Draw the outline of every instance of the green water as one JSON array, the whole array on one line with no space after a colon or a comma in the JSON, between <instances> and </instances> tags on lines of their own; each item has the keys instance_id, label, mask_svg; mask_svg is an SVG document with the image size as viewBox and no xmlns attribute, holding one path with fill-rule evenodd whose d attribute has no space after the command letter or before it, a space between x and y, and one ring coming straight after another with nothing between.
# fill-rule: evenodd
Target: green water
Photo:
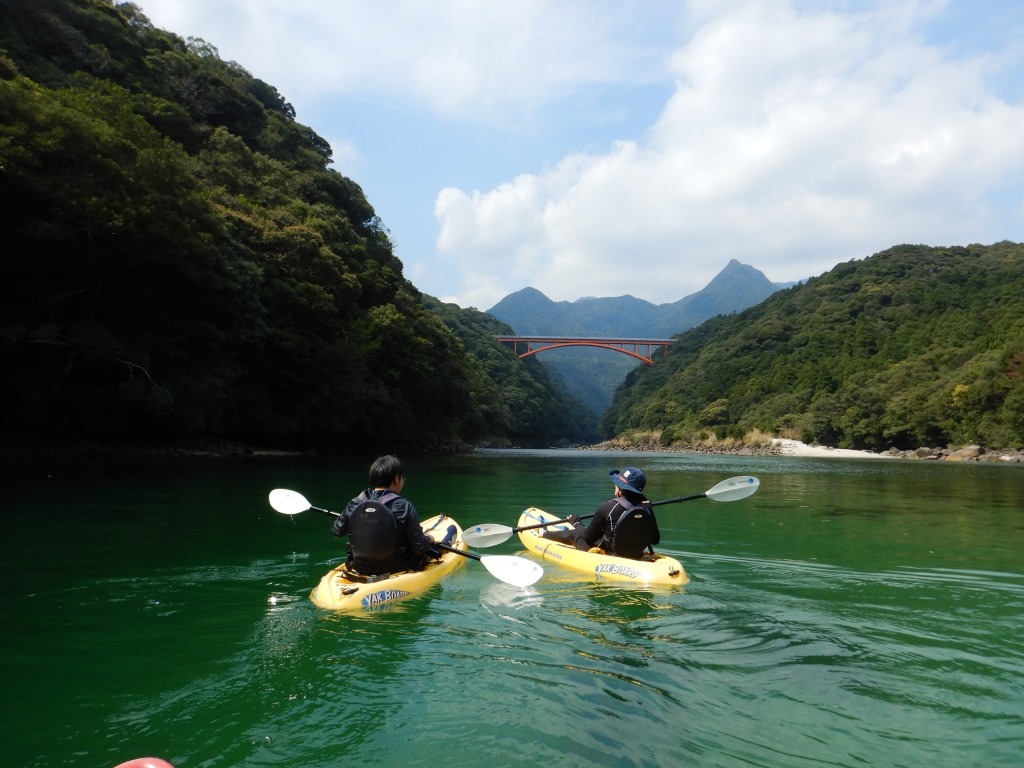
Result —
<instances>
[{"instance_id":1,"label":"green water","mask_svg":"<svg viewBox=\"0 0 1024 768\"><path fill-rule=\"evenodd\" d=\"M107 768L132 757L155 754L182 768L244 766L794 766L1018 766L1024 760L1024 467L883 461L524 451L408 458L407 492L425 517L445 510L464 525L491 522L513 525L524 506L585 514L610 494L606 471L630 463L648 470L648 494L655 500L701 492L732 475L753 474L762 480L758 494L739 502L694 501L658 508L663 550L681 559L693 581L682 589L640 590L588 583L547 563L545 579L525 591L504 585L474 561L422 597L375 614L333 615L313 608L307 593L344 551L325 517L312 511L290 518L271 511L265 498L274 486L299 490L315 505L337 509L364 484L366 466L312 459L215 460L126 465L48 463L14 467L4 478L2 681L4 688L0 766ZM489 554L520 552L515 538Z\"/></svg>"}]
</instances>

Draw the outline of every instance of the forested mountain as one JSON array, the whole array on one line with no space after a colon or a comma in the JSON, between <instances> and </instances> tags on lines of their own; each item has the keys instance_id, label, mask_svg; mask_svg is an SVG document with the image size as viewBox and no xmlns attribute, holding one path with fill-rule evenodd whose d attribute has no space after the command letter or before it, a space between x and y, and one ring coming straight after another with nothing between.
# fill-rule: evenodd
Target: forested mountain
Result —
<instances>
[{"instance_id":1,"label":"forested mountain","mask_svg":"<svg viewBox=\"0 0 1024 768\"><path fill-rule=\"evenodd\" d=\"M585 298L574 301L553 301L535 288L526 288L505 297L487 312L512 326L517 334L548 334L556 336L668 338L719 314L729 314L752 306L778 290L792 284L772 283L761 271L733 260L704 288L675 302L657 305L629 295L607 298ZM611 351L587 347L570 347L545 352L537 358L557 374L567 387L596 414L601 415L610 404L615 391L633 368L640 364L636 359Z\"/></svg>"},{"instance_id":2,"label":"forested mountain","mask_svg":"<svg viewBox=\"0 0 1024 768\"><path fill-rule=\"evenodd\" d=\"M694 441L709 435L742 437L753 430L841 447L876 450L973 443L1006 448L1024 448L1024 245L1004 242L988 246L953 247L899 246L860 261L846 263L803 284L774 294L757 306L731 316L719 316L681 335L658 365L634 370L601 421L605 436L641 431L658 433L663 444Z\"/></svg>"},{"instance_id":3,"label":"forested mountain","mask_svg":"<svg viewBox=\"0 0 1024 768\"><path fill-rule=\"evenodd\" d=\"M253 77L238 63L221 61L213 45L156 29L134 4L94 0L4 0L0 17L0 214L4 237L0 276L0 430L6 435L172 438L178 436L275 441L297 445L421 445L489 439L542 445L554 434L574 440L590 434L586 423L572 421L583 409L534 367L519 365L511 351L494 344L493 354L473 348L495 329L424 296L406 279L385 227L356 183L331 169L329 144L294 118L294 110L274 87Z\"/></svg>"},{"instance_id":4,"label":"forested mountain","mask_svg":"<svg viewBox=\"0 0 1024 768\"><path fill-rule=\"evenodd\" d=\"M772 283L761 271L732 259L706 287L675 302L657 305L630 295L601 298L588 297L573 301L553 301L536 288L526 288L505 297L487 312L512 326L518 334L546 334L568 336L667 338L684 331L718 314L728 314L753 306L778 290L792 284Z\"/></svg>"}]
</instances>

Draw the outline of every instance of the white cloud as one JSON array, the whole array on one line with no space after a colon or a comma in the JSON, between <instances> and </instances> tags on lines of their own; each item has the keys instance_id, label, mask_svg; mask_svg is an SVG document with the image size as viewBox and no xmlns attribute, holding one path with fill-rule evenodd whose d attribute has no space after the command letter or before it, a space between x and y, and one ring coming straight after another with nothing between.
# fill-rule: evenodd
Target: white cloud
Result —
<instances>
[{"instance_id":1,"label":"white cloud","mask_svg":"<svg viewBox=\"0 0 1024 768\"><path fill-rule=\"evenodd\" d=\"M513 119L582 85L597 83L641 84L662 74L652 71L649 49L642 44L645 34L665 34L666 25L650 27L678 15L678 4L670 0L647 0L643 12L650 22L637 25L635 7L612 0L517 0L505 3L488 0L355 0L327 3L317 0L142 0L143 11L158 25L184 36L199 36L219 48L222 58L235 60L261 78L274 84L299 106L334 94L415 104L432 112L471 121Z\"/></svg>"},{"instance_id":2,"label":"white cloud","mask_svg":"<svg viewBox=\"0 0 1024 768\"><path fill-rule=\"evenodd\" d=\"M677 89L643 143L620 142L602 154L569 157L554 167L480 193L446 189L437 197L438 251L464 274L462 292L482 307L529 283L556 299L629 293L659 302L673 301L700 288L732 258L757 266L773 280L793 280L826 271L837 263L904 242L952 244L1020 237L1019 203L998 200L998 188L1018 181L1024 166L1024 107L999 100L986 84L987 58L944 60L942 50L926 46L913 30L929 7L912 4L873 14L796 13L787 2L736 4L704 20L703 27L670 58ZM621 280L626 265L635 282Z\"/></svg>"}]
</instances>

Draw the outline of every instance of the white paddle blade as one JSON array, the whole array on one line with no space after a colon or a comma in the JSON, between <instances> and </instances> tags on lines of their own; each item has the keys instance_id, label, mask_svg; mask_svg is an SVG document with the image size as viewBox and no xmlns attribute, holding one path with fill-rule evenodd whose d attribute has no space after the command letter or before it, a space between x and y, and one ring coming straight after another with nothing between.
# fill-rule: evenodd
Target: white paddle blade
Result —
<instances>
[{"instance_id":1,"label":"white paddle blade","mask_svg":"<svg viewBox=\"0 0 1024 768\"><path fill-rule=\"evenodd\" d=\"M723 481L705 493L707 498L719 501L733 501L745 498L756 492L759 486L759 478L748 476L738 476Z\"/></svg>"},{"instance_id":2,"label":"white paddle blade","mask_svg":"<svg viewBox=\"0 0 1024 768\"><path fill-rule=\"evenodd\" d=\"M507 526L496 524L483 524L464 529L463 534L463 540L466 545L479 548L486 548L498 545L508 540L513 533L513 529Z\"/></svg>"},{"instance_id":3,"label":"white paddle blade","mask_svg":"<svg viewBox=\"0 0 1024 768\"><path fill-rule=\"evenodd\" d=\"M273 489L269 495L269 504L277 511L284 514L293 515L309 510L311 506L304 496L291 490L285 489Z\"/></svg>"},{"instance_id":4,"label":"white paddle blade","mask_svg":"<svg viewBox=\"0 0 1024 768\"><path fill-rule=\"evenodd\" d=\"M538 581L543 575L543 568L538 564L523 557L498 555L481 557L481 562L494 577L509 584L523 588L531 585Z\"/></svg>"}]
</instances>

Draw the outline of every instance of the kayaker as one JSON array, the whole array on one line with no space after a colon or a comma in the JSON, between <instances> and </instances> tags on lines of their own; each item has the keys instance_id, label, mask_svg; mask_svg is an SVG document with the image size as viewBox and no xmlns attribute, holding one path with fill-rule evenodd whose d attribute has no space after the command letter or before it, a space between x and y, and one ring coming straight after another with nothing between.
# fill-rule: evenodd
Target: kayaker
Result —
<instances>
[{"instance_id":1,"label":"kayaker","mask_svg":"<svg viewBox=\"0 0 1024 768\"><path fill-rule=\"evenodd\" d=\"M440 557L440 552L434 545L434 541L423 532L414 504L400 495L405 481L404 465L396 456L386 455L377 458L369 468L370 486L350 501L341 515L336 517L332 525L332 532L337 536L347 536L348 566L359 573L371 576L397 572L422 570L432 557Z\"/></svg>"},{"instance_id":2,"label":"kayaker","mask_svg":"<svg viewBox=\"0 0 1024 768\"><path fill-rule=\"evenodd\" d=\"M634 467L627 467L621 470L611 470L609 476L615 487L614 497L598 506L589 524L584 526L577 515L573 515L568 518L573 527L571 531L545 531L544 537L575 545L577 549L584 550L599 548L610 554L639 560L647 549L660 542L660 533L651 503L642 493L646 483L646 477L643 471Z\"/></svg>"}]
</instances>

